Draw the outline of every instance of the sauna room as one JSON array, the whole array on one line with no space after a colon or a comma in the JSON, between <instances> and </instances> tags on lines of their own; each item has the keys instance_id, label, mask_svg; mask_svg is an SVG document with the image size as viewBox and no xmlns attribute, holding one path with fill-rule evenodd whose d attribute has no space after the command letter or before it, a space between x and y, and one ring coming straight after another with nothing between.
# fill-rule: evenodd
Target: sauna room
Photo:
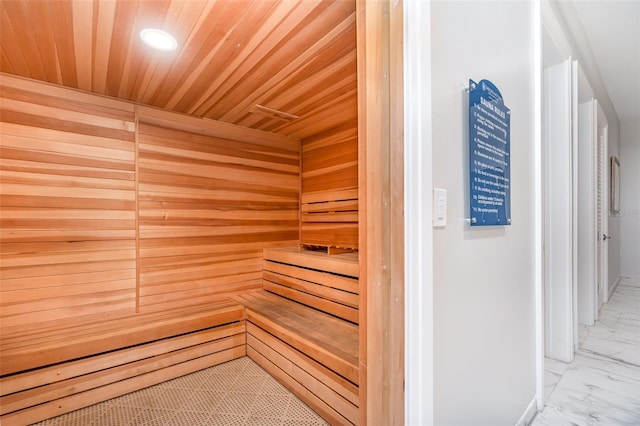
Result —
<instances>
[{"instance_id":1,"label":"sauna room","mask_svg":"<svg viewBox=\"0 0 640 426\"><path fill-rule=\"evenodd\" d=\"M365 248L383 241L363 234L364 163L366 95L362 91L365 69L373 75L385 65L365 61L365 19L372 21L367 30L385 32L380 12L365 18L365 2L288 0L155 1L1 1L0 136L1 140L0 420L6 426L41 422L212 367L247 357L330 424L367 424L367 413L390 409L376 402L391 397L389 378L366 390L367 377L381 377L385 354L377 356L367 374L366 355L390 341L374 338L368 347L366 273L374 277L377 258L366 264ZM368 187L385 178L374 161L385 162L383 150L372 144ZM170 38L154 48L143 39L146 30L163 30ZM388 309L375 313L380 331ZM369 230L382 229L382 222L371 220ZM369 203L383 202L373 195ZM376 130L381 121L370 120Z\"/></svg>"}]
</instances>

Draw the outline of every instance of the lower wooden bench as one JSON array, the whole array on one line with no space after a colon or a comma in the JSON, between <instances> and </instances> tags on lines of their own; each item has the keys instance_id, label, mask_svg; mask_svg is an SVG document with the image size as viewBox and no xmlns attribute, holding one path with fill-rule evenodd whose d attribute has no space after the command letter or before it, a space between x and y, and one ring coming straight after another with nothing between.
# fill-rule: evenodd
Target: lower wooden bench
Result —
<instances>
[{"instance_id":1,"label":"lower wooden bench","mask_svg":"<svg viewBox=\"0 0 640 426\"><path fill-rule=\"evenodd\" d=\"M28 424L66 413L246 355L246 331L243 306L229 299L205 305L153 313L139 314L70 326L66 323L46 323L36 330L3 334L0 349L0 420L3 426Z\"/></svg>"},{"instance_id":2,"label":"lower wooden bench","mask_svg":"<svg viewBox=\"0 0 640 426\"><path fill-rule=\"evenodd\" d=\"M258 291L237 296L233 299L246 306L247 320L247 355L294 393L331 424L336 425L358 424L359 393L358 388L359 375L358 356L358 326L352 323L266 291Z\"/></svg>"}]
</instances>

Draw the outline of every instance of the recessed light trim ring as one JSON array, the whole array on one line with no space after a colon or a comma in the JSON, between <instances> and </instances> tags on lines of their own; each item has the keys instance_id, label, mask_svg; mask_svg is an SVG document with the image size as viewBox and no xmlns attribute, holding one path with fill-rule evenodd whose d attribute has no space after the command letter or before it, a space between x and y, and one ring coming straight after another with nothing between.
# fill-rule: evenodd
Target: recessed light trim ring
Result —
<instances>
[{"instance_id":1,"label":"recessed light trim ring","mask_svg":"<svg viewBox=\"0 0 640 426\"><path fill-rule=\"evenodd\" d=\"M176 40L173 36L166 32L158 29L152 28L147 28L140 31L140 36L143 42L153 48L158 50L165 51L171 51L176 49L178 45Z\"/></svg>"}]
</instances>

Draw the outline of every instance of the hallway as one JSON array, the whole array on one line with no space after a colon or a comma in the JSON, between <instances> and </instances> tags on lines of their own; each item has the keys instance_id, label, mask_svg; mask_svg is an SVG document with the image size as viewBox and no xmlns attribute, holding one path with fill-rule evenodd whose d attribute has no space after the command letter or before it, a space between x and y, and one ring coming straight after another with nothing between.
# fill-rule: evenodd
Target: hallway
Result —
<instances>
[{"instance_id":1,"label":"hallway","mask_svg":"<svg viewBox=\"0 0 640 426\"><path fill-rule=\"evenodd\" d=\"M567 364L549 359L545 359L546 408L532 421L532 426L595 425L615 426L640 424L640 280L622 278L609 302L601 310L599 319L593 327L580 327L580 348L576 353L573 363Z\"/></svg>"}]
</instances>

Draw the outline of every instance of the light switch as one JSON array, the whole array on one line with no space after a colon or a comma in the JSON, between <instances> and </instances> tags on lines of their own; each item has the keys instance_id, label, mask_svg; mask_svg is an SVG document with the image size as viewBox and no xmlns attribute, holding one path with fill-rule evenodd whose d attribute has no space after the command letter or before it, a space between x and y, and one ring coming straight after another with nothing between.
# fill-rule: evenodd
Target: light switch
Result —
<instances>
[{"instance_id":1,"label":"light switch","mask_svg":"<svg viewBox=\"0 0 640 426\"><path fill-rule=\"evenodd\" d=\"M434 188L433 191L433 227L442 227L446 226L447 218L447 190Z\"/></svg>"}]
</instances>

